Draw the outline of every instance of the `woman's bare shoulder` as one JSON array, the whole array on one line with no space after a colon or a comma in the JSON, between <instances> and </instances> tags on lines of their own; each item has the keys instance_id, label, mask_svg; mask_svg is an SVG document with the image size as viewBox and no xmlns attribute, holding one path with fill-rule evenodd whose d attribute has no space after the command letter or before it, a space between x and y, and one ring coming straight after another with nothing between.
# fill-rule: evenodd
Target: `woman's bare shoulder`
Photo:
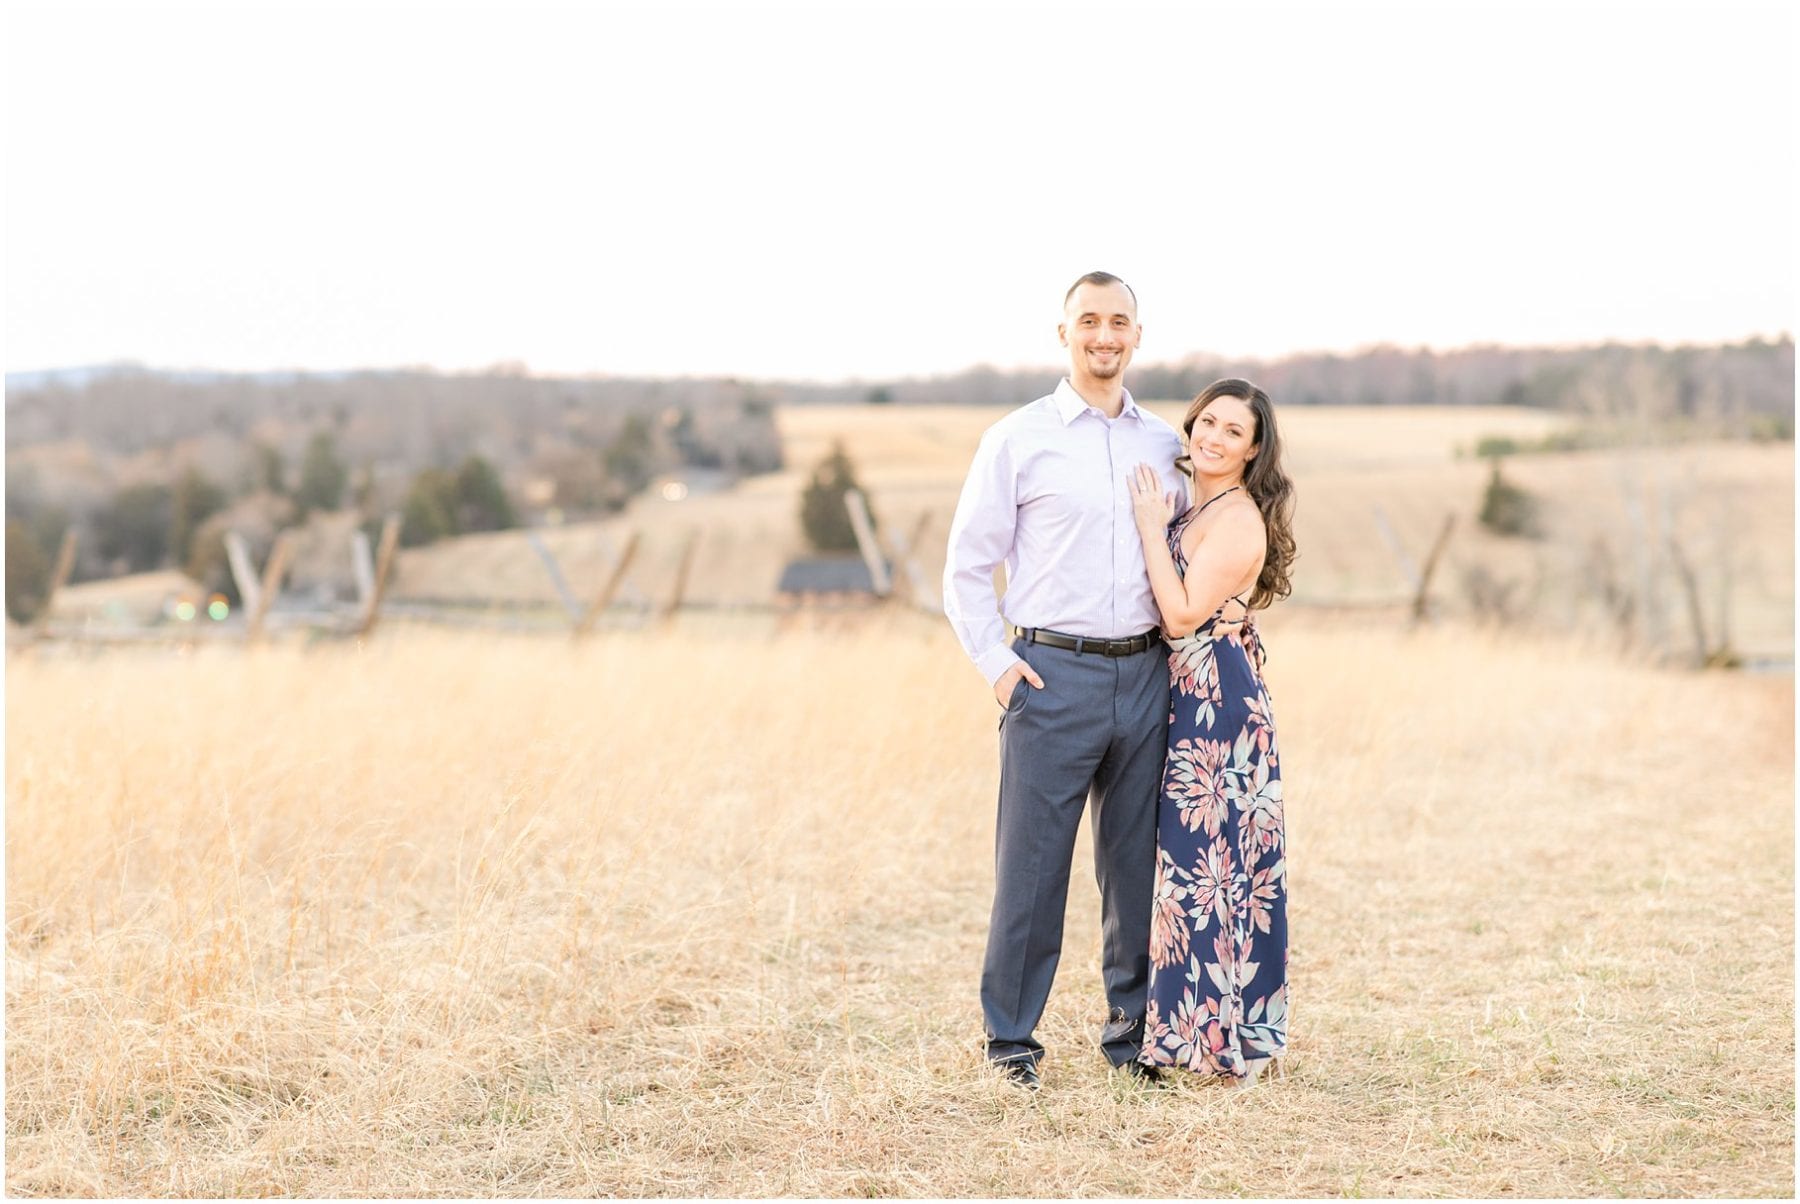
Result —
<instances>
[{"instance_id":1,"label":"woman's bare shoulder","mask_svg":"<svg viewBox=\"0 0 1800 1204\"><path fill-rule=\"evenodd\" d=\"M1245 494L1238 505L1233 507L1233 512L1240 516L1240 520L1260 533L1264 532L1266 525L1262 511L1253 498Z\"/></svg>"},{"instance_id":2,"label":"woman's bare shoulder","mask_svg":"<svg viewBox=\"0 0 1800 1204\"><path fill-rule=\"evenodd\" d=\"M1195 526L1204 526L1204 534L1229 532L1233 534L1253 533L1260 537L1264 530L1264 522L1260 509L1248 494L1240 494L1223 500L1214 508L1214 512L1203 517L1210 521Z\"/></svg>"},{"instance_id":3,"label":"woman's bare shoulder","mask_svg":"<svg viewBox=\"0 0 1800 1204\"><path fill-rule=\"evenodd\" d=\"M1262 515L1254 501L1246 495L1222 500L1181 534L1184 553L1191 559L1201 545L1210 544L1212 549L1228 556L1239 550L1246 554L1261 549L1267 539Z\"/></svg>"}]
</instances>

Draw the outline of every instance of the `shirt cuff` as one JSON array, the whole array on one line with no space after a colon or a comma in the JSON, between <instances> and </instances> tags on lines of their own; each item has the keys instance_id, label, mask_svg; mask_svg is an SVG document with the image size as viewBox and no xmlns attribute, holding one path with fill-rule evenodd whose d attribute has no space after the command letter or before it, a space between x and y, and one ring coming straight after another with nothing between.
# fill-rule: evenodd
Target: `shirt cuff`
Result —
<instances>
[{"instance_id":1,"label":"shirt cuff","mask_svg":"<svg viewBox=\"0 0 1800 1204\"><path fill-rule=\"evenodd\" d=\"M1022 663L1020 658L1011 648L1009 644L1000 644L989 650L976 659L975 665L992 687L1001 676L1015 664Z\"/></svg>"}]
</instances>

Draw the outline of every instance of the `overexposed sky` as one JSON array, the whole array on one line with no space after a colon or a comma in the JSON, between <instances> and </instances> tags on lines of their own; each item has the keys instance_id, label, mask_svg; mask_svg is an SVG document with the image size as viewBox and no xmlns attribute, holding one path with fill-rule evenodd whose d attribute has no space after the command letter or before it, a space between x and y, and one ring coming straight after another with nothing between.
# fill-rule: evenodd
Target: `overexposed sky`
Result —
<instances>
[{"instance_id":1,"label":"overexposed sky","mask_svg":"<svg viewBox=\"0 0 1800 1204\"><path fill-rule=\"evenodd\" d=\"M1093 267L1121 273L1140 293L1146 361L1203 351L1246 356L1367 345L1731 339L1794 329L1794 19L1786 8L1149 5L864 6L264 4L210 6L10 3L5 31L5 368L13 371L128 359L164 366L246 369L525 363L534 371L844 378L1058 362L1053 325L1067 283Z\"/></svg>"}]
</instances>

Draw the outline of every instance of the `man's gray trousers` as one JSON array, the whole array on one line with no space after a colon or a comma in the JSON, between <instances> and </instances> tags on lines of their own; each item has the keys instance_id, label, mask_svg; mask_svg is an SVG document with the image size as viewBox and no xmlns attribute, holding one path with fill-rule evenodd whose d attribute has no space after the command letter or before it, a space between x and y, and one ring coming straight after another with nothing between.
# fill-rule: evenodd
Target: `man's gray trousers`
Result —
<instances>
[{"instance_id":1,"label":"man's gray trousers","mask_svg":"<svg viewBox=\"0 0 1800 1204\"><path fill-rule=\"evenodd\" d=\"M1032 1035L1043 1014L1059 961L1073 849L1084 804L1091 808L1095 869L1102 900L1102 970L1110 1017L1101 1034L1102 1050L1115 1066L1135 1059L1142 1040L1147 990L1157 811L1166 750L1170 697L1166 644L1154 639L1147 651L1117 658L1017 641L1012 647L1043 679L1042 690L1021 680L1001 721L995 896L980 986L990 1059L1039 1061L1044 1048Z\"/></svg>"}]
</instances>

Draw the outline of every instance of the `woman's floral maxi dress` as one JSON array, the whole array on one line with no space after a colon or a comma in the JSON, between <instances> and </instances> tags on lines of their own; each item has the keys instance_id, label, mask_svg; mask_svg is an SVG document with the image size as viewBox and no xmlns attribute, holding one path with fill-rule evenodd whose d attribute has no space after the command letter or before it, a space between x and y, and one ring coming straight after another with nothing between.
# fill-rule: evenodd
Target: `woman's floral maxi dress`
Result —
<instances>
[{"instance_id":1,"label":"woman's floral maxi dress","mask_svg":"<svg viewBox=\"0 0 1800 1204\"><path fill-rule=\"evenodd\" d=\"M1263 649L1243 599L1231 598L1190 636L1170 640L1171 710L1167 760L1158 814L1158 846L1151 934L1149 998L1141 1062L1221 1076L1244 1077L1246 1060L1282 1055L1287 1043L1287 887L1283 809L1276 735L1262 673ZM1180 537L1199 512L1196 507L1172 523L1167 537L1179 573L1188 571ZM1241 624L1224 615L1243 615Z\"/></svg>"}]
</instances>

